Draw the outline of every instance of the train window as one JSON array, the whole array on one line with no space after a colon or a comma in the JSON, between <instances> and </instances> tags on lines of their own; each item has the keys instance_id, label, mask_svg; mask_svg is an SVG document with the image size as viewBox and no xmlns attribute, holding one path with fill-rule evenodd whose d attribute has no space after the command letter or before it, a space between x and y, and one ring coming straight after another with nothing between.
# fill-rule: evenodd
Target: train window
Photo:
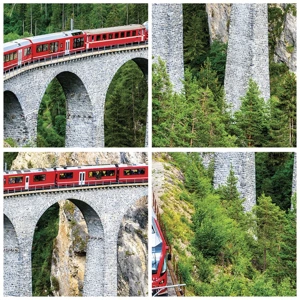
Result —
<instances>
[{"instance_id":1,"label":"train window","mask_svg":"<svg viewBox=\"0 0 300 300\"><path fill-rule=\"evenodd\" d=\"M65 173L60 173L59 175L59 179L72 179L73 177L73 172L63 172Z\"/></svg>"},{"instance_id":2,"label":"train window","mask_svg":"<svg viewBox=\"0 0 300 300\"><path fill-rule=\"evenodd\" d=\"M132 31L132 36L136 36L136 31Z\"/></svg>"},{"instance_id":3,"label":"train window","mask_svg":"<svg viewBox=\"0 0 300 300\"><path fill-rule=\"evenodd\" d=\"M24 56L27 56L31 54L31 47L27 47L29 48L25 48L24 51Z\"/></svg>"},{"instance_id":4,"label":"train window","mask_svg":"<svg viewBox=\"0 0 300 300\"><path fill-rule=\"evenodd\" d=\"M78 48L82 46L83 46L83 37L82 39L80 38L75 38L73 41L73 48Z\"/></svg>"},{"instance_id":5,"label":"train window","mask_svg":"<svg viewBox=\"0 0 300 300\"><path fill-rule=\"evenodd\" d=\"M94 40L94 36L92 36L92 43Z\"/></svg>"},{"instance_id":6,"label":"train window","mask_svg":"<svg viewBox=\"0 0 300 300\"><path fill-rule=\"evenodd\" d=\"M52 42L54 43L50 43L50 52L52 53L53 52L57 52L58 50L58 42ZM62 48L62 43L61 46Z\"/></svg>"},{"instance_id":7,"label":"train window","mask_svg":"<svg viewBox=\"0 0 300 300\"><path fill-rule=\"evenodd\" d=\"M130 175L138 175L145 174L145 169L124 169L124 174L125 176Z\"/></svg>"},{"instance_id":8,"label":"train window","mask_svg":"<svg viewBox=\"0 0 300 300\"><path fill-rule=\"evenodd\" d=\"M46 179L46 175L44 174L40 174L42 175L34 175L33 181L36 182L41 181L45 181Z\"/></svg>"},{"instance_id":9,"label":"train window","mask_svg":"<svg viewBox=\"0 0 300 300\"><path fill-rule=\"evenodd\" d=\"M107 38L106 34L103 34L103 40L106 40Z\"/></svg>"},{"instance_id":10,"label":"train window","mask_svg":"<svg viewBox=\"0 0 300 300\"><path fill-rule=\"evenodd\" d=\"M9 177L9 184L22 183L23 181L23 177L21 176L15 176L13 177Z\"/></svg>"},{"instance_id":11,"label":"train window","mask_svg":"<svg viewBox=\"0 0 300 300\"><path fill-rule=\"evenodd\" d=\"M115 38L119 38L119 33L117 33L119 32L115 33Z\"/></svg>"},{"instance_id":12,"label":"train window","mask_svg":"<svg viewBox=\"0 0 300 300\"><path fill-rule=\"evenodd\" d=\"M47 51L48 49L48 44L44 44L43 46L42 44L42 51Z\"/></svg>"},{"instance_id":13,"label":"train window","mask_svg":"<svg viewBox=\"0 0 300 300\"><path fill-rule=\"evenodd\" d=\"M109 34L109 39L113 39L113 34Z\"/></svg>"},{"instance_id":14,"label":"train window","mask_svg":"<svg viewBox=\"0 0 300 300\"><path fill-rule=\"evenodd\" d=\"M97 35L97 41L100 41L100 35Z\"/></svg>"},{"instance_id":15,"label":"train window","mask_svg":"<svg viewBox=\"0 0 300 300\"><path fill-rule=\"evenodd\" d=\"M130 37L130 31L129 31L127 32L126 33L126 37Z\"/></svg>"},{"instance_id":16,"label":"train window","mask_svg":"<svg viewBox=\"0 0 300 300\"><path fill-rule=\"evenodd\" d=\"M121 32L121 38L124 38L125 36L125 32Z\"/></svg>"},{"instance_id":17,"label":"train window","mask_svg":"<svg viewBox=\"0 0 300 300\"><path fill-rule=\"evenodd\" d=\"M38 45L36 48L36 52L38 53L42 51L42 45Z\"/></svg>"}]
</instances>

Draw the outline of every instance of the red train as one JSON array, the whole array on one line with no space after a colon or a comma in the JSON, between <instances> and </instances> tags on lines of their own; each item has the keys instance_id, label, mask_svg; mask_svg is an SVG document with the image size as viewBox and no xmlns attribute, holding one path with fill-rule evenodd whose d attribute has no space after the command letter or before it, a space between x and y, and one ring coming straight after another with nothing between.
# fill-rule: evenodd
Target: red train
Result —
<instances>
[{"instance_id":1,"label":"red train","mask_svg":"<svg viewBox=\"0 0 300 300\"><path fill-rule=\"evenodd\" d=\"M132 25L95 29L87 30L83 31L79 30L73 30L25 38L5 43L4 46L4 72L10 70L28 63L53 58L60 56L69 55L79 52L86 51L93 49L99 49L109 47L113 47L137 43L144 43L148 41L148 22L146 22L142 25Z\"/></svg>"},{"instance_id":2,"label":"red train","mask_svg":"<svg viewBox=\"0 0 300 300\"><path fill-rule=\"evenodd\" d=\"M144 164L135 165L119 164L114 165L87 166L69 167L45 168L38 169L16 170L4 171L4 193L44 189L68 187L97 185L131 183L139 183L148 182L148 166Z\"/></svg>"},{"instance_id":3,"label":"red train","mask_svg":"<svg viewBox=\"0 0 300 300\"><path fill-rule=\"evenodd\" d=\"M166 242L159 224L155 213L152 208L152 295L159 296L168 296L168 291L166 287L167 285L167 261L170 257L167 252L169 248Z\"/></svg>"}]
</instances>

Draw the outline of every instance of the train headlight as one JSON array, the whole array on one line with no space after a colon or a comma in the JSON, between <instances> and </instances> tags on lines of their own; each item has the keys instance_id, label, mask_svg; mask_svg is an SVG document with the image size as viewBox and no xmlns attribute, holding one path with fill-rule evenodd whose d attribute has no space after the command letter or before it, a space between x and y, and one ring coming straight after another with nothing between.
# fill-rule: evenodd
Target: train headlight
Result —
<instances>
[{"instance_id":1,"label":"train headlight","mask_svg":"<svg viewBox=\"0 0 300 300\"><path fill-rule=\"evenodd\" d=\"M161 284L165 283L164 282L164 280L162 280L158 283Z\"/></svg>"}]
</instances>

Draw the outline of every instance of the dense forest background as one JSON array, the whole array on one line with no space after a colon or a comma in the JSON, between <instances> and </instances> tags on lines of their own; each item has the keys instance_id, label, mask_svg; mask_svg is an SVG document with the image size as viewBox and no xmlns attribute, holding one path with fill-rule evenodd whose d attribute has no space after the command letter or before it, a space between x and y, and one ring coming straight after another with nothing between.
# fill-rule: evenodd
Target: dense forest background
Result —
<instances>
[{"instance_id":1,"label":"dense forest background","mask_svg":"<svg viewBox=\"0 0 300 300\"><path fill-rule=\"evenodd\" d=\"M296 147L296 76L284 63L274 63L274 47L283 29L285 16L289 12L296 16L296 5L287 5L284 10L272 5L268 5L269 37L269 62L271 93L271 97L267 103L262 99L257 85L254 81L250 81L247 93L243 98L240 110L233 114L229 113L230 109L225 100L224 89L224 81L227 45L219 41L215 41L210 45L207 15L204 4L183 4L183 38L185 75L182 94L174 94L164 62L160 59L153 67L153 100L153 146L158 147ZM290 47L289 51L293 51L294 47Z\"/></svg>"},{"instance_id":2,"label":"dense forest background","mask_svg":"<svg viewBox=\"0 0 300 300\"><path fill-rule=\"evenodd\" d=\"M160 197L161 219L168 242L172 247L172 255L176 257L180 273L186 286L186 296L296 296L296 196L291 194L293 166L293 153L255 153L256 180L257 186L256 191L257 199L256 204L251 211L245 212L243 206L244 199L240 197L236 186L237 180L232 169L226 184L216 189L213 185L213 176L214 164L213 159L207 168L203 166L201 156L197 153L154 153L153 160L162 163L164 168L163 175L165 180L162 186L164 191ZM156 185L154 174L153 184ZM293 201L293 209L290 208Z\"/></svg>"},{"instance_id":3,"label":"dense forest background","mask_svg":"<svg viewBox=\"0 0 300 300\"><path fill-rule=\"evenodd\" d=\"M38 35L61 31L70 29L72 18L74 22L74 28L81 29L88 29L117 26L129 24L141 24L148 20L148 4L39 4L4 4L4 42L34 35ZM142 72L136 64L131 61L120 68L112 81L107 94L105 108L105 147L144 147L145 139L148 97L147 82ZM57 79L54 79L48 87L41 104L38 119L38 128L37 147L64 147L65 143L66 119L66 99L61 86ZM12 139L7 140L12 147L16 145Z\"/></svg>"}]
</instances>

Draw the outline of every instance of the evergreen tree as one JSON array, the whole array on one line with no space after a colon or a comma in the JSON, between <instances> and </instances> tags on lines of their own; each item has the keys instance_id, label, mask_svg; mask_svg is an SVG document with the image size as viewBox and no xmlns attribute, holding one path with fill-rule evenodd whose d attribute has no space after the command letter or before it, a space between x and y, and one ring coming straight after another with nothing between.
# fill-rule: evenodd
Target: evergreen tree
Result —
<instances>
[{"instance_id":1,"label":"evergreen tree","mask_svg":"<svg viewBox=\"0 0 300 300\"><path fill-rule=\"evenodd\" d=\"M274 259L278 257L278 252L280 248L280 244L282 243L283 230L284 216L284 211L281 211L279 207L273 203L271 197L268 197L263 194L258 200L258 205L254 207L254 212L256 216L257 229L258 249L258 255L257 259L260 263L260 267L263 272L267 270L273 262L274 264Z\"/></svg>"},{"instance_id":2,"label":"evergreen tree","mask_svg":"<svg viewBox=\"0 0 300 300\"><path fill-rule=\"evenodd\" d=\"M117 72L109 88L105 109L105 145L109 147L120 147L124 146L131 147L142 147L145 142L145 138L147 106L147 84L144 75L135 62L129 61Z\"/></svg>"},{"instance_id":3,"label":"evergreen tree","mask_svg":"<svg viewBox=\"0 0 300 300\"><path fill-rule=\"evenodd\" d=\"M266 117L266 109L264 99L260 95L259 89L256 83L251 79L249 82L249 87L245 96L241 100L241 105L240 110L235 113L236 130L236 134L238 138L238 144L243 147L260 147L266 144L268 140L268 129Z\"/></svg>"}]
</instances>

